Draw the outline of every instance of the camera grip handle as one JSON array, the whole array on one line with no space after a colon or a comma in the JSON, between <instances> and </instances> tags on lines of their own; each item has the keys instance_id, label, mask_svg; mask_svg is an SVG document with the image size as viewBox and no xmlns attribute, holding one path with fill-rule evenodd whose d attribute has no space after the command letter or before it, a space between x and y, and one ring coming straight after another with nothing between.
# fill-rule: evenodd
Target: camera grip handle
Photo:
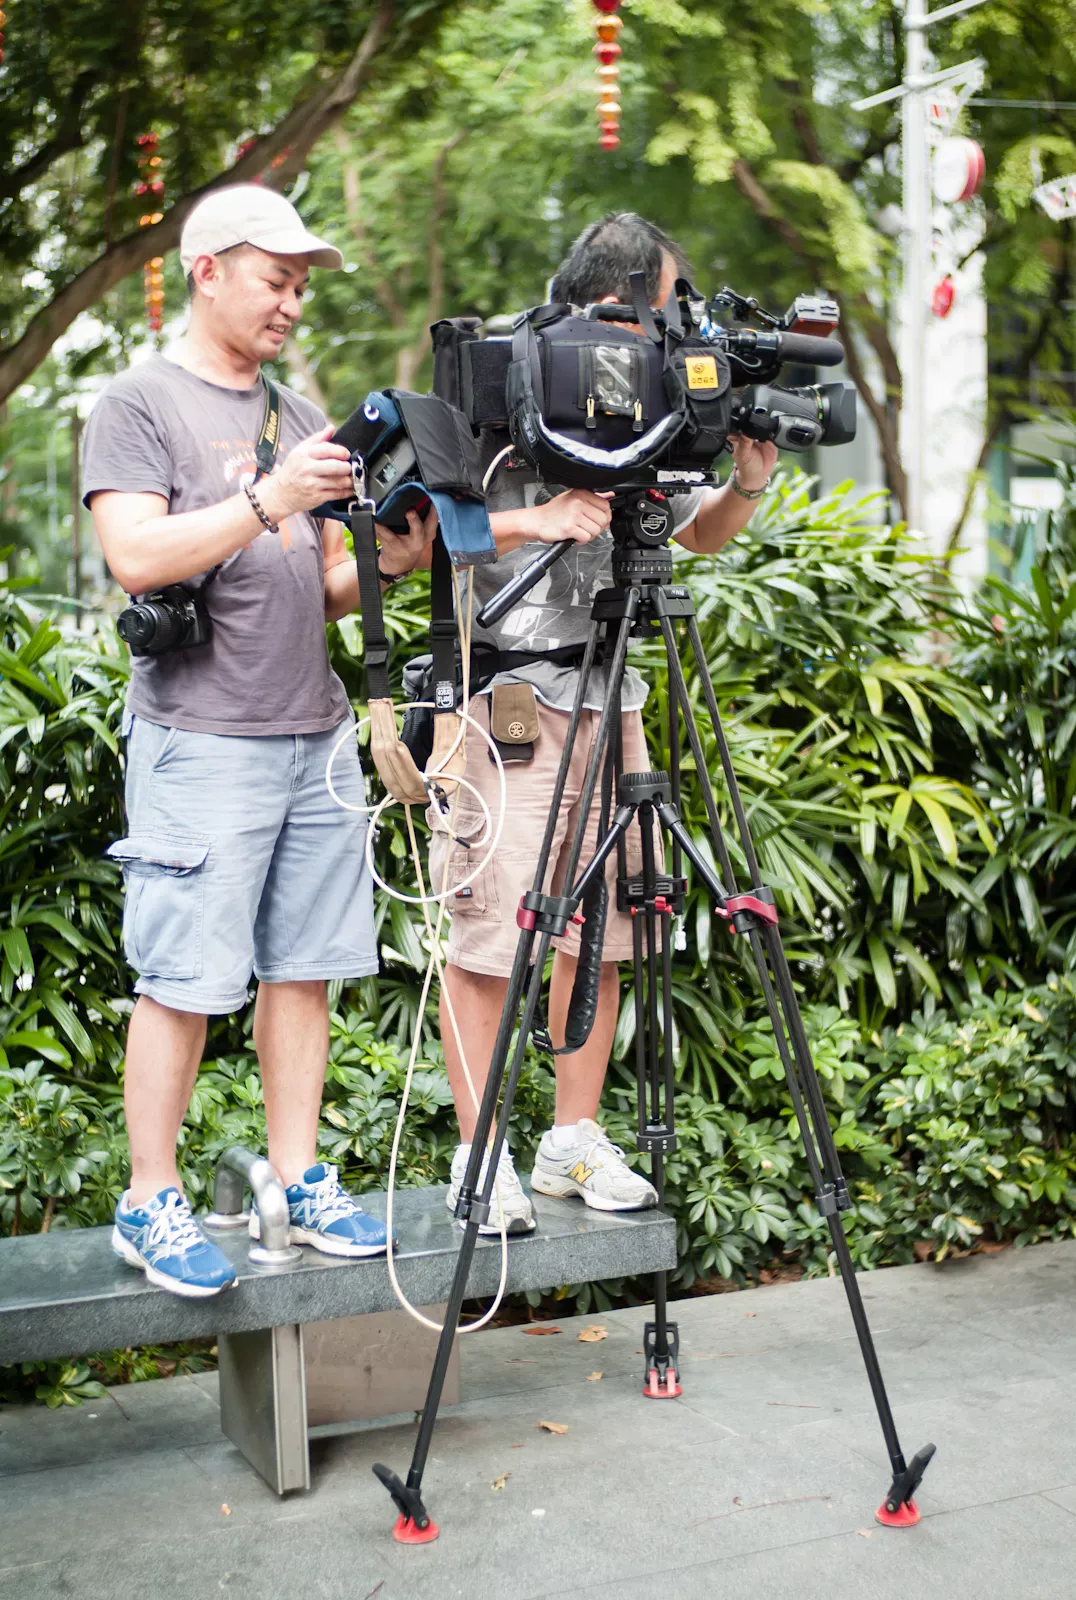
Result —
<instances>
[{"instance_id":1,"label":"camera grip handle","mask_svg":"<svg viewBox=\"0 0 1076 1600\"><path fill-rule=\"evenodd\" d=\"M539 580L563 555L572 544L569 539L548 546L543 552L491 598L477 615L477 623L487 629L501 619Z\"/></svg>"}]
</instances>

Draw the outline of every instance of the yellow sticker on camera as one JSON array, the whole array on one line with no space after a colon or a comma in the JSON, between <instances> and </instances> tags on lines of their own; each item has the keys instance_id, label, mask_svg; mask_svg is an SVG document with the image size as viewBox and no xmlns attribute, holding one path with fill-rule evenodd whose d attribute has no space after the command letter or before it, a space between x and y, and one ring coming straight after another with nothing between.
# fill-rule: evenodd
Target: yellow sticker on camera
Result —
<instances>
[{"instance_id":1,"label":"yellow sticker on camera","mask_svg":"<svg viewBox=\"0 0 1076 1600\"><path fill-rule=\"evenodd\" d=\"M686 370L688 387L692 390L718 387L718 380L716 360L713 355L686 357Z\"/></svg>"}]
</instances>

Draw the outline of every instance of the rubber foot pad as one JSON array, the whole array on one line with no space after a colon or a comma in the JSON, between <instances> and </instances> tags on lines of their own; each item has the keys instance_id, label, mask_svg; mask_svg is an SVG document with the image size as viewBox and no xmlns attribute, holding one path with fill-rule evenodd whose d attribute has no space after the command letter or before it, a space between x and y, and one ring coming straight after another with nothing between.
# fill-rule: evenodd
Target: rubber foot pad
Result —
<instances>
[{"instance_id":1,"label":"rubber foot pad","mask_svg":"<svg viewBox=\"0 0 1076 1600\"><path fill-rule=\"evenodd\" d=\"M396 1541L405 1544L423 1544L436 1540L439 1535L439 1527L431 1521L425 1529L419 1529L412 1518L405 1518L401 1513L393 1529L393 1536Z\"/></svg>"},{"instance_id":2,"label":"rubber foot pad","mask_svg":"<svg viewBox=\"0 0 1076 1600\"><path fill-rule=\"evenodd\" d=\"M670 1369L665 1385L662 1384L656 1369L652 1369L642 1392L645 1398L676 1398L683 1392L677 1376Z\"/></svg>"},{"instance_id":3,"label":"rubber foot pad","mask_svg":"<svg viewBox=\"0 0 1076 1600\"><path fill-rule=\"evenodd\" d=\"M913 1500L902 1504L897 1513L890 1512L884 1502L875 1513L876 1521L885 1526L900 1528L915 1526L920 1520L921 1515Z\"/></svg>"}]
</instances>

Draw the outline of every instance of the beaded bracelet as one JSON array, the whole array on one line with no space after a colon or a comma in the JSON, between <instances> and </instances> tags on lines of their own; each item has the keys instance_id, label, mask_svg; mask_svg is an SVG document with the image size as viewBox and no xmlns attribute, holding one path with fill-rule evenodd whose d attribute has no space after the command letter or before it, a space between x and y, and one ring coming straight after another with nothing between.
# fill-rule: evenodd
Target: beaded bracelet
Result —
<instances>
[{"instance_id":1,"label":"beaded bracelet","mask_svg":"<svg viewBox=\"0 0 1076 1600\"><path fill-rule=\"evenodd\" d=\"M242 480L242 487L250 504L266 530L271 533L275 533L279 531L278 525L269 518L253 492L253 480L245 475Z\"/></svg>"}]
</instances>

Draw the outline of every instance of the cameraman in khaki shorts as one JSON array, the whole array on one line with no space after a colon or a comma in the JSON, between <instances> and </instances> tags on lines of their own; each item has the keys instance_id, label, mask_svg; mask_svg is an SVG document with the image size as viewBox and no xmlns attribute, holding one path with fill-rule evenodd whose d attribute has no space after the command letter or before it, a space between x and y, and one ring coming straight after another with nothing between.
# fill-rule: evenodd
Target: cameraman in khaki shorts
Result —
<instances>
[{"instance_id":1,"label":"cameraman in khaki shorts","mask_svg":"<svg viewBox=\"0 0 1076 1600\"><path fill-rule=\"evenodd\" d=\"M522 893L531 889L578 680L578 665L563 658L585 643L594 595L612 584L610 510L605 496L574 489L537 504L538 481L529 470L501 464L491 479L489 505L499 561L473 569L475 612L535 557L534 545L570 541L575 545L492 630L475 629L475 641L502 651L556 655L498 675L472 701L472 715L488 728L490 692L503 683L529 686L534 695L538 732L532 761L506 764L507 808L500 846L478 877L447 902L452 915L446 979L468 1067L478 1096L485 1081L518 940L516 912ZM615 1212L656 1205L655 1189L631 1168L596 1120L618 1014L618 962L632 957L631 918L615 910L615 854L607 867L611 904L605 934L597 1019L582 1049L556 1058L556 1121L539 1142L531 1188L556 1196L576 1195L593 1208ZM692 275L683 250L654 225L632 213L620 213L584 230L552 281L550 300L578 305L630 301L629 273L644 271L652 305L663 307L677 277ZM675 541L690 553L715 554L746 525L777 460L776 446L736 437L733 441L734 473L721 489L695 491L672 499ZM601 669L591 677L554 839L546 892L558 892L576 819L578 799L605 695ZM447 860L449 888L471 873L466 841L483 836L483 812L468 790L461 790L453 830L460 843L451 845L443 820L431 809L430 878L439 890ZM443 997L440 1027L463 1141L454 1155L447 1205L454 1210L474 1131L475 1111ZM579 949L578 931L572 926L556 946L548 1008L553 1045L561 1046ZM498 1195L509 1234L532 1230L535 1218L505 1146L486 1232L499 1232ZM641 713L648 687L630 667L621 689L624 770L649 769ZM466 776L496 815L500 788L483 738L468 740ZM642 862L638 827L627 834L628 870L638 871ZM591 808L581 862L597 848L598 806ZM487 440L489 463L497 446Z\"/></svg>"}]
</instances>

